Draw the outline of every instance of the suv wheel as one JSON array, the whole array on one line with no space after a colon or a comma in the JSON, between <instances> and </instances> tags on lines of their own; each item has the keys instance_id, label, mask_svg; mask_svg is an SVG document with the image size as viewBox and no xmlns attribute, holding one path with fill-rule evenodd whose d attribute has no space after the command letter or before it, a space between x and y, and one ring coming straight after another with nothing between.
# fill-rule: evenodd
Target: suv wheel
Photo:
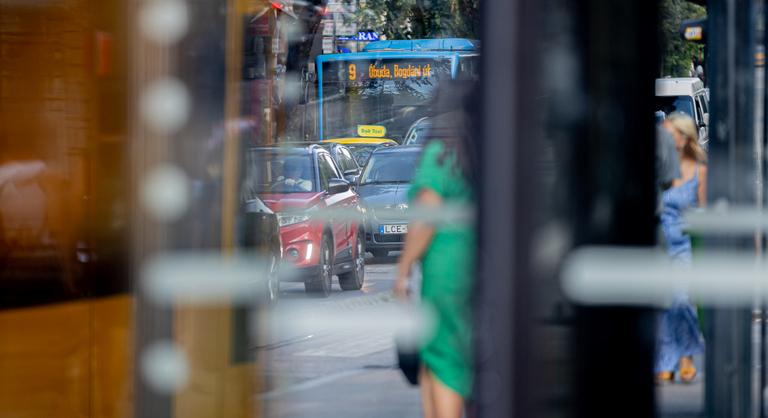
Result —
<instances>
[{"instance_id":1,"label":"suv wheel","mask_svg":"<svg viewBox=\"0 0 768 418\"><path fill-rule=\"evenodd\" d=\"M339 275L339 283L342 290L360 290L362 287L364 282L365 268L365 250L361 234L358 232L356 241L354 263L352 271Z\"/></svg>"},{"instance_id":2,"label":"suv wheel","mask_svg":"<svg viewBox=\"0 0 768 418\"><path fill-rule=\"evenodd\" d=\"M305 282L305 291L316 296L323 297L328 297L331 292L333 271L332 271L333 261L332 263L331 244L328 236L324 236L321 245L319 265L319 271L317 276L306 281Z\"/></svg>"}]
</instances>

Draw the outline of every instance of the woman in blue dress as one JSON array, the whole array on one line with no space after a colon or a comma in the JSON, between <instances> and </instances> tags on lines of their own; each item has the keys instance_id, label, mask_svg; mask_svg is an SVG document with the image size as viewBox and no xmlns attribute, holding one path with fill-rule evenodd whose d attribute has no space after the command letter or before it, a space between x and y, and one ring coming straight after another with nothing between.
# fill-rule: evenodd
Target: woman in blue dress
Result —
<instances>
[{"instance_id":1,"label":"woman in blue dress","mask_svg":"<svg viewBox=\"0 0 768 418\"><path fill-rule=\"evenodd\" d=\"M690 265L692 256L691 238L685 231L682 215L688 209L704 206L706 202L707 171L706 162L706 154L699 144L696 125L692 118L682 113L673 113L664 123L664 127L672 134L680 159L680 168L681 178L675 180L670 188L662 194L662 203L661 224L666 242L668 253L675 263ZM675 296L670 307L659 315L655 369L657 381L661 383L673 381L676 372L682 382L691 382L696 376L693 356L703 352L704 346L695 309L685 294L681 293Z\"/></svg>"}]
</instances>

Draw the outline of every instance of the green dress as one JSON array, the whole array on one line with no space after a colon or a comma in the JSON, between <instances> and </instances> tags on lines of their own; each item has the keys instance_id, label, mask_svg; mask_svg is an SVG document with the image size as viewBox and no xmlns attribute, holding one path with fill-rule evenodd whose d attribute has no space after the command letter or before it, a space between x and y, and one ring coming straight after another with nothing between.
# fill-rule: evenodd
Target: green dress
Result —
<instances>
[{"instance_id":1,"label":"green dress","mask_svg":"<svg viewBox=\"0 0 768 418\"><path fill-rule=\"evenodd\" d=\"M422 302L435 313L435 332L420 350L421 361L444 384L466 398L471 393L472 375L470 343L471 333L471 309L470 304L472 275L474 270L475 238L473 224L456 225L444 224L437 225L432 241L422 257ZM435 192L443 199L444 205L466 207L472 203L472 193L469 185L455 165L455 156L449 155L439 161L444 145L439 141L433 141L425 147L409 193L410 200L414 199L422 189L429 189Z\"/></svg>"}]
</instances>

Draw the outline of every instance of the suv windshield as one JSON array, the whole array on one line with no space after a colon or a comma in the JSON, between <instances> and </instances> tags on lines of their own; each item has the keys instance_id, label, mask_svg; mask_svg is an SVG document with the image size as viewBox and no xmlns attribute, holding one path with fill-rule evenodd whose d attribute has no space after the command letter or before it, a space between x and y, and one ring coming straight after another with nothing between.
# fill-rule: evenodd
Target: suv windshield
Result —
<instances>
[{"instance_id":1,"label":"suv windshield","mask_svg":"<svg viewBox=\"0 0 768 418\"><path fill-rule=\"evenodd\" d=\"M389 152L374 154L371 157L361 177L360 185L379 183L407 183L411 181L413 177L418 159L419 153L415 151L413 152Z\"/></svg>"},{"instance_id":2,"label":"suv windshield","mask_svg":"<svg viewBox=\"0 0 768 418\"><path fill-rule=\"evenodd\" d=\"M244 184L244 197L249 198L254 194L283 193L301 193L317 191L318 189L315 178L315 171L314 164L311 154L300 152L283 152L272 150L253 150L248 157L247 172Z\"/></svg>"}]
</instances>

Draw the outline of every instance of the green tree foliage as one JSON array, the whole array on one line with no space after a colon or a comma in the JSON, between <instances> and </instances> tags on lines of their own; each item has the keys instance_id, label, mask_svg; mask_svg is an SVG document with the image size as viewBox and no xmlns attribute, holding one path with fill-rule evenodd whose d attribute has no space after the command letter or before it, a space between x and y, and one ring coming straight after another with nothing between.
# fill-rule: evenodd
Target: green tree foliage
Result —
<instances>
[{"instance_id":1,"label":"green tree foliage","mask_svg":"<svg viewBox=\"0 0 768 418\"><path fill-rule=\"evenodd\" d=\"M390 39L412 39L450 37L457 37L477 39L479 35L479 0L360 0L358 11L354 17L360 29L374 30Z\"/></svg>"},{"instance_id":2,"label":"green tree foliage","mask_svg":"<svg viewBox=\"0 0 768 418\"><path fill-rule=\"evenodd\" d=\"M675 77L688 76L693 57L703 58L703 45L684 41L680 35L680 25L683 20L705 18L706 14L705 8L691 3L685 0L662 0L660 8L661 34L661 76L671 76Z\"/></svg>"}]
</instances>

